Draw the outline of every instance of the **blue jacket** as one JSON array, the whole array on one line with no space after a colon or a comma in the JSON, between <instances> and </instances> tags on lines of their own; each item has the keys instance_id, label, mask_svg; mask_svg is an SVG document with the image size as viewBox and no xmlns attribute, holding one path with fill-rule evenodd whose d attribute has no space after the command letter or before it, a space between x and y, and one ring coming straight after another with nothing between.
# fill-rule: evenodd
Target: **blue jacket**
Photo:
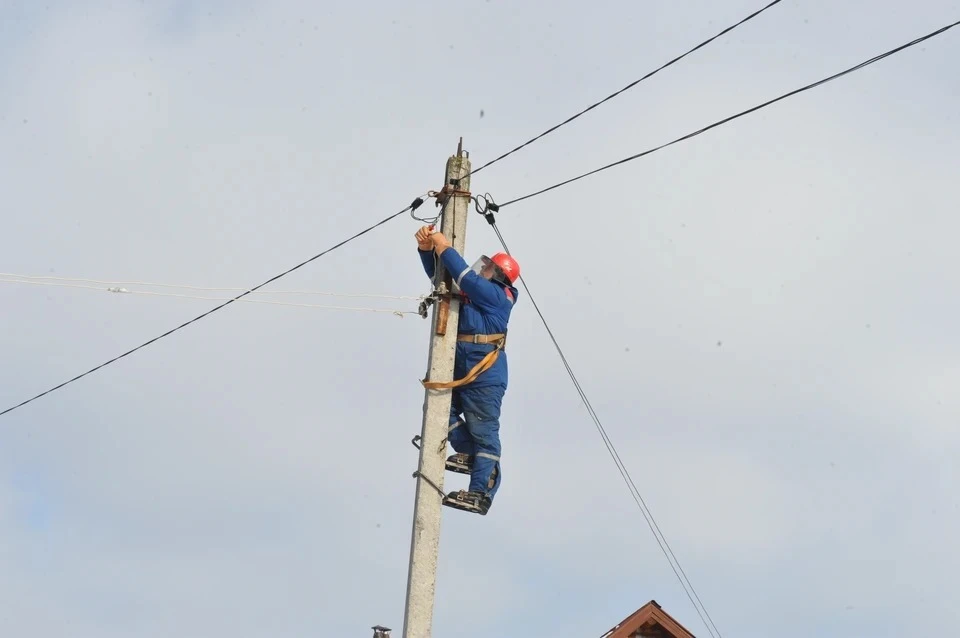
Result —
<instances>
[{"instance_id":1,"label":"blue jacket","mask_svg":"<svg viewBox=\"0 0 960 638\"><path fill-rule=\"evenodd\" d=\"M451 273L453 281L460 287L462 300L459 313L458 334L491 334L506 333L511 312L518 297L517 287L503 285L486 279L474 272L455 249L448 247L440 257L446 270ZM457 341L454 371L454 379L463 378L484 356L496 347L492 344L476 344ZM491 386L501 386L505 389L508 382L508 369L506 352L502 350L493 366L480 375L471 383L461 388ZM432 279L435 274L435 251L418 250L425 272Z\"/></svg>"}]
</instances>

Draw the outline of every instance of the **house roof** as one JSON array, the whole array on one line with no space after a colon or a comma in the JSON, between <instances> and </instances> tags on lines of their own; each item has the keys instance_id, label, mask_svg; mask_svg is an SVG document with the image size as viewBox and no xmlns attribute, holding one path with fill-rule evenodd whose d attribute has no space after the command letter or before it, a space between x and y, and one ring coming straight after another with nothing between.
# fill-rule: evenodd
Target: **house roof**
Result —
<instances>
[{"instance_id":1,"label":"house roof","mask_svg":"<svg viewBox=\"0 0 960 638\"><path fill-rule=\"evenodd\" d=\"M695 636L661 608L655 600L651 600L604 634L599 638L695 638Z\"/></svg>"}]
</instances>

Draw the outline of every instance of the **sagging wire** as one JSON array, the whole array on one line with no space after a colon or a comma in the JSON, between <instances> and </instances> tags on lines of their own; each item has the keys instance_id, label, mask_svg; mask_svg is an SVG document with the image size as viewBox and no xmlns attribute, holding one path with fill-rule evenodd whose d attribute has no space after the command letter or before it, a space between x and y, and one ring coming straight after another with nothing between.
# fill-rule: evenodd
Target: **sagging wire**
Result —
<instances>
[{"instance_id":1,"label":"sagging wire","mask_svg":"<svg viewBox=\"0 0 960 638\"><path fill-rule=\"evenodd\" d=\"M758 16L782 0L774 0L760 9L755 11L701 43L650 72L628 84L619 90L575 114L507 152L471 171L466 175L472 175L498 162L578 118L628 90L707 45L722 36Z\"/></svg>"},{"instance_id":2,"label":"sagging wire","mask_svg":"<svg viewBox=\"0 0 960 638\"><path fill-rule=\"evenodd\" d=\"M409 211L415 210L422 205L424 200L418 197L409 205L328 248L273 276L261 283L199 315L127 351L108 360L49 389L10 407L0 412L0 416L5 415L85 377L166 337L210 315L279 279L334 251Z\"/></svg>"},{"instance_id":3,"label":"sagging wire","mask_svg":"<svg viewBox=\"0 0 960 638\"><path fill-rule=\"evenodd\" d=\"M29 275L10 273L0 273L0 283L20 283L40 285L56 285L69 287L86 288L97 290L107 290L113 292L126 292L126 290L113 290L129 286L139 286L210 292L237 292L247 290L246 288L201 286L151 282L122 280L102 280L85 278ZM371 298L397 300L420 300L419 296L392 295L368 293L343 293L323 291L301 290L262 290L254 294L320 296L350 298ZM98 286L87 286L71 283L52 283L55 282L76 282L98 284L109 287L105 288Z\"/></svg>"},{"instance_id":4,"label":"sagging wire","mask_svg":"<svg viewBox=\"0 0 960 638\"><path fill-rule=\"evenodd\" d=\"M197 300L212 301L228 301L230 298L151 291L135 290L120 286L101 287L78 284L24 280L0 278L0 284L17 284L39 286L51 286L81 289L112 293ZM400 317L409 314L422 314L418 311L395 309L315 304L257 299L237 299L237 302L281 306L307 308L382 313L388 313ZM405 298L422 301L424 296L416 297L406 297Z\"/></svg>"},{"instance_id":5,"label":"sagging wire","mask_svg":"<svg viewBox=\"0 0 960 638\"><path fill-rule=\"evenodd\" d=\"M859 70L941 34L960 25L959 20L918 38L875 56L837 73L788 92L750 108L729 116L668 142L635 154L525 195L510 200L500 205L503 207L532 198L609 169L630 162L700 135L706 132L798 94L818 87L841 77Z\"/></svg>"},{"instance_id":6,"label":"sagging wire","mask_svg":"<svg viewBox=\"0 0 960 638\"><path fill-rule=\"evenodd\" d=\"M720 632L690 581L630 475L617 450L602 424L567 359L524 279L521 275L519 280L542 322L551 340L581 399L588 411L609 453L663 553L691 603L711 636L720 636ZM493 229L507 254L512 254L498 227L493 213L501 209L487 193L483 197L484 205L480 205L480 198L475 198L475 206L478 213L482 214Z\"/></svg>"}]
</instances>

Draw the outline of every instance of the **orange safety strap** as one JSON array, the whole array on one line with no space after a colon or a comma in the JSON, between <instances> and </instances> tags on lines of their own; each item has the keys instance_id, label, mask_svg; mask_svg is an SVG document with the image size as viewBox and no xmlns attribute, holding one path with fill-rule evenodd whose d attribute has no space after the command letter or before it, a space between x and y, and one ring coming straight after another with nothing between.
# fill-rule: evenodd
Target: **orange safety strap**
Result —
<instances>
[{"instance_id":1,"label":"orange safety strap","mask_svg":"<svg viewBox=\"0 0 960 638\"><path fill-rule=\"evenodd\" d=\"M428 389L449 389L463 386L473 382L478 376L494 365L505 342L505 338L496 342L496 348L489 353L468 372L466 376L461 379L445 382L426 381L421 380L422 385Z\"/></svg>"}]
</instances>

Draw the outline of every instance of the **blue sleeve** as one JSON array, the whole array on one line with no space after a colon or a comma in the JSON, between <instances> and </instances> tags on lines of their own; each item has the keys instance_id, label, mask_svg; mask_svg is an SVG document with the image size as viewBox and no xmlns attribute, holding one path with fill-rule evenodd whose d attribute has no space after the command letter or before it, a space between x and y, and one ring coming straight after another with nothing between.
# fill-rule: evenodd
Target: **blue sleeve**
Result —
<instances>
[{"instance_id":1,"label":"blue sleeve","mask_svg":"<svg viewBox=\"0 0 960 638\"><path fill-rule=\"evenodd\" d=\"M417 249L420 256L423 267L428 277L432 279L435 273L435 252L432 250L424 251Z\"/></svg>"},{"instance_id":2,"label":"blue sleeve","mask_svg":"<svg viewBox=\"0 0 960 638\"><path fill-rule=\"evenodd\" d=\"M499 286L474 272L455 249L448 247L440 256L443 265L451 274L454 282L468 295L472 302L476 304L482 309L491 311L499 307L505 298L505 294Z\"/></svg>"}]
</instances>

